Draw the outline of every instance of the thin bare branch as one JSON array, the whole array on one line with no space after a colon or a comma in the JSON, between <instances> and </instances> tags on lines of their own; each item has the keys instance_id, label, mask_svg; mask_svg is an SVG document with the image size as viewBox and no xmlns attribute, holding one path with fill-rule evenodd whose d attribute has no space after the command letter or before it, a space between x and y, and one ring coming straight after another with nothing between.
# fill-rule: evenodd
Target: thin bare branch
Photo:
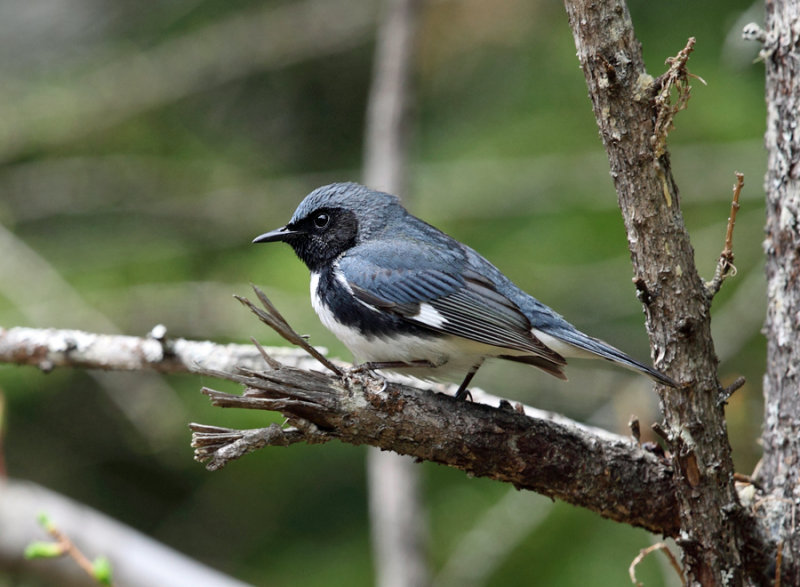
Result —
<instances>
[{"instance_id":1,"label":"thin bare branch","mask_svg":"<svg viewBox=\"0 0 800 587\"><path fill-rule=\"evenodd\" d=\"M735 276L737 271L734 263L734 256L732 248L733 231L735 226L736 216L740 207L739 202L741 192L744 185L744 176L741 172L736 172L736 182L733 187L733 196L730 213L728 220L726 232L725 243L717 264L714 276L711 281L706 283L706 291L709 298L713 298L720 289L725 278L730 275Z\"/></svg>"},{"instance_id":2,"label":"thin bare branch","mask_svg":"<svg viewBox=\"0 0 800 587\"><path fill-rule=\"evenodd\" d=\"M253 289L266 311L259 308L247 299L237 295L233 297L247 307L263 322L269 326L290 343L299 346L332 372L337 375L342 376L344 372L308 343L306 339L291 328L288 323L261 289L253 284Z\"/></svg>"},{"instance_id":3,"label":"thin bare branch","mask_svg":"<svg viewBox=\"0 0 800 587\"><path fill-rule=\"evenodd\" d=\"M643 584L636 579L635 569L648 555L655 551L659 550L663 552L668 559L670 564L677 574L680 579L682 587L686 587L687 583L680 566L678 562L666 543L662 542L658 542L645 549L642 549L629 566L629 576L632 583L638 587L642 587Z\"/></svg>"}]
</instances>

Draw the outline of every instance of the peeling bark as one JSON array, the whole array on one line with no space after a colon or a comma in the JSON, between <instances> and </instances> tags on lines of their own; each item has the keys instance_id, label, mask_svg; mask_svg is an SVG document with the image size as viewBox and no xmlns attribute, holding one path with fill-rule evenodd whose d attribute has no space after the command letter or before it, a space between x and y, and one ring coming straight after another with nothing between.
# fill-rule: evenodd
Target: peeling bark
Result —
<instances>
[{"instance_id":1,"label":"peeling bark","mask_svg":"<svg viewBox=\"0 0 800 587\"><path fill-rule=\"evenodd\" d=\"M764 379L765 417L762 439L764 453L758 477L763 485L766 498L760 502L760 513L764 518L766 530L778 545L782 564L775 576L785 585L800 585L800 534L797 530L797 510L800 501L800 128L800 5L796 0L774 0L766 2L766 38L762 53L766 67L767 126L765 140L768 151L768 168L765 180L767 207L765 247L768 303L765 330L767 341L767 369Z\"/></svg>"}]
</instances>

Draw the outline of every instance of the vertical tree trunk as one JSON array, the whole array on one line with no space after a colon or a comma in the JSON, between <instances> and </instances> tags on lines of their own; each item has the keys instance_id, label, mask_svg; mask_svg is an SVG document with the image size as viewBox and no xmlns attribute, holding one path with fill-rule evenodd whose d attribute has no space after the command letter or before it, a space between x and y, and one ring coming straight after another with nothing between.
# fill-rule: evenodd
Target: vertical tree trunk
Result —
<instances>
[{"instance_id":1,"label":"vertical tree trunk","mask_svg":"<svg viewBox=\"0 0 800 587\"><path fill-rule=\"evenodd\" d=\"M745 582L742 550L746 540L742 533L741 512L733 480L733 468L717 374L717 362L710 333L710 298L695 267L694 254L682 218L677 187L673 179L665 143L670 124L659 127L656 123L666 106L655 99L665 80L655 80L647 73L626 4L623 0L565 0L573 35L608 158L626 228L639 296L644 305L647 326L656 363L682 385L678 389L659 387L665 432L675 473L676 492L680 510L681 534L678 539L689 584L707 585L741 585Z\"/></svg>"},{"instance_id":2,"label":"vertical tree trunk","mask_svg":"<svg viewBox=\"0 0 800 587\"><path fill-rule=\"evenodd\" d=\"M767 206L765 243L768 304L765 331L767 339L767 370L764 379L765 414L763 437L764 454L759 473L767 498L763 503L768 528L782 558L781 585L800 585L800 516L797 511L800 500L800 127L800 3L796 0L766 0L766 41L765 45L767 125L765 142L768 150L768 168L765 182Z\"/></svg>"},{"instance_id":3,"label":"vertical tree trunk","mask_svg":"<svg viewBox=\"0 0 800 587\"><path fill-rule=\"evenodd\" d=\"M408 179L408 147L410 131L410 112L413 98L412 73L416 27L420 5L418 0L385 0L383 17L378 32L372 82L368 106L364 153L364 181L371 187L404 196ZM411 458L370 447L367 460L371 531L375 568L376 584L380 587L420 587L429 583L426 534L427 526L420 493L420 469Z\"/></svg>"}]
</instances>

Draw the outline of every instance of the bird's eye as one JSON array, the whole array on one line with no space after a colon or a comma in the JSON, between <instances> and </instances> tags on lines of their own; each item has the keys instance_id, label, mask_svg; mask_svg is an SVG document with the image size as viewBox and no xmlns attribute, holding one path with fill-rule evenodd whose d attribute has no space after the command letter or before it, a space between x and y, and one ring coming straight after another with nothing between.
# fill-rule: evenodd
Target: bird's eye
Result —
<instances>
[{"instance_id":1,"label":"bird's eye","mask_svg":"<svg viewBox=\"0 0 800 587\"><path fill-rule=\"evenodd\" d=\"M329 224L330 218L327 213L320 213L314 217L313 221L316 227L323 228Z\"/></svg>"}]
</instances>

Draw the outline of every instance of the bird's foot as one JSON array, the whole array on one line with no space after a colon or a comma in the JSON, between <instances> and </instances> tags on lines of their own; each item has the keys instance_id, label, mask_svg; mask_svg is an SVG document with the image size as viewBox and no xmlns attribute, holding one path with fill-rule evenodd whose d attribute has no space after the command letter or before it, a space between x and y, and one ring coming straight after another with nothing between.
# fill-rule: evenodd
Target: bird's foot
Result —
<instances>
[{"instance_id":1,"label":"bird's foot","mask_svg":"<svg viewBox=\"0 0 800 587\"><path fill-rule=\"evenodd\" d=\"M454 396L456 400L474 402L471 392L466 387L462 388L460 387Z\"/></svg>"},{"instance_id":2,"label":"bird's foot","mask_svg":"<svg viewBox=\"0 0 800 587\"><path fill-rule=\"evenodd\" d=\"M349 388L356 386L373 393L381 393L386 389L387 383L386 379L372 370L361 365L358 365L345 371L342 377L345 385Z\"/></svg>"}]
</instances>

